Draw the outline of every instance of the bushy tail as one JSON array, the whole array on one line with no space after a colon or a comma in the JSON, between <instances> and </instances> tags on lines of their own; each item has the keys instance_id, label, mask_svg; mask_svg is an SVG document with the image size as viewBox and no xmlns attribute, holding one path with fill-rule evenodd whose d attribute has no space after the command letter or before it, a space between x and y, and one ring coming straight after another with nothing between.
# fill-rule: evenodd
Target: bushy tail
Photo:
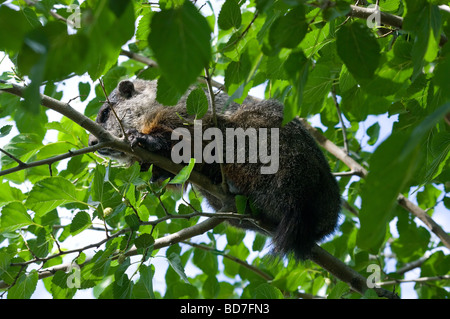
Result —
<instances>
[{"instance_id":1,"label":"bushy tail","mask_svg":"<svg viewBox=\"0 0 450 319\"><path fill-rule=\"evenodd\" d=\"M305 214L300 215L298 211L289 211L284 214L282 219L275 231L273 236L274 252L280 255L289 255L293 252L295 259L302 261L309 258L312 248L318 239L314 233L315 229Z\"/></svg>"}]
</instances>

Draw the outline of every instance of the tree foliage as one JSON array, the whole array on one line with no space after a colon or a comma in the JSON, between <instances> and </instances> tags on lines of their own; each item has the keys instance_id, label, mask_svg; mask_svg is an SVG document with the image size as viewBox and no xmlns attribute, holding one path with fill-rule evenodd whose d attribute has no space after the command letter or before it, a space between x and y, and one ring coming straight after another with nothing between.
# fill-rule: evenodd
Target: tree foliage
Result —
<instances>
[{"instance_id":1,"label":"tree foliage","mask_svg":"<svg viewBox=\"0 0 450 319\"><path fill-rule=\"evenodd\" d=\"M77 106L93 120L106 95L124 78L159 79L157 100L173 106L190 85L216 84L210 78L223 79L223 88L236 101L242 101L252 88L265 84L265 98L276 98L285 104L285 123L297 116L309 119L320 128L308 128L324 150L339 181L344 201L339 229L321 247L365 278L377 274L385 289L404 295L400 283L409 269L420 269L414 289L419 298L448 298L450 239L436 219L449 212L450 84L450 9L444 1L408 0L378 1L381 12L372 10L375 0L356 7L352 1L253 0L249 1L161 1L157 4L130 0L62 0L22 1L0 1L0 50L15 66L0 76L0 115L3 120L0 135L6 141L2 146L0 196L0 288L8 298L31 298L40 279L53 298L72 298L78 290L91 288L96 298L306 298L314 296L333 298L362 298L339 280L342 276L309 261L300 264L290 259L275 261L267 254L270 241L260 234L252 235L215 220L194 188L187 187L185 193L149 183L152 171L140 173L138 163L127 168L110 162L87 148L88 135L96 126L69 112L61 120L50 120L59 99L66 107ZM203 116L207 102L201 90L194 90L188 101L188 112ZM176 183L185 184L193 175L191 163L176 176ZM237 197L234 218L244 218L245 199ZM386 138L380 136L386 129L378 114L395 120ZM367 21L379 18L381 25L368 27ZM168 268L158 269L158 258L166 260ZM377 297L371 289L363 297ZM155 282L164 280L164 287L155 287ZM377 266L378 272L369 272L371 264ZM50 141L47 133L53 131L55 138Z\"/></svg>"}]
</instances>

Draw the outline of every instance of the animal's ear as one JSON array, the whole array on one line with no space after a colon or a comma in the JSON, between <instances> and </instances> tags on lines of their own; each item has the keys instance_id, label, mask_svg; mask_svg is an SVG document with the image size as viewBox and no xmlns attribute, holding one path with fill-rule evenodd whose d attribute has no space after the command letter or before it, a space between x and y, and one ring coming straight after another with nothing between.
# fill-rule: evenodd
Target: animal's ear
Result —
<instances>
[{"instance_id":1,"label":"animal's ear","mask_svg":"<svg viewBox=\"0 0 450 319\"><path fill-rule=\"evenodd\" d=\"M127 99L132 97L132 96L135 91L134 86L132 82L128 80L124 80L119 83L118 88L119 94L123 97Z\"/></svg>"}]
</instances>

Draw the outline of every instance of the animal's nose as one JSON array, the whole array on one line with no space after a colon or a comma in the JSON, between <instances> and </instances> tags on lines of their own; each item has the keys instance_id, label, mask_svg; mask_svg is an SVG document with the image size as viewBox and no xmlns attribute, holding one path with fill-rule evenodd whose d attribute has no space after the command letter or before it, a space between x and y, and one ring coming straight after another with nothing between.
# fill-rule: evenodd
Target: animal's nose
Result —
<instances>
[{"instance_id":1,"label":"animal's nose","mask_svg":"<svg viewBox=\"0 0 450 319\"><path fill-rule=\"evenodd\" d=\"M93 146L98 144L99 141L98 140L95 136L91 134L89 137L88 144L89 146Z\"/></svg>"}]
</instances>

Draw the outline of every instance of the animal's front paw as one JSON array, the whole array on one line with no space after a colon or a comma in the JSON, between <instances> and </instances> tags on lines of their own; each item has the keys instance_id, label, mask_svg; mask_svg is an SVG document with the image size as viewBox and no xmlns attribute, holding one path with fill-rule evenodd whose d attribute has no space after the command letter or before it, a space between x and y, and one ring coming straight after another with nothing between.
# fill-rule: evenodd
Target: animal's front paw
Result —
<instances>
[{"instance_id":1,"label":"animal's front paw","mask_svg":"<svg viewBox=\"0 0 450 319\"><path fill-rule=\"evenodd\" d=\"M161 149L161 143L155 137L141 133L135 129L128 129L126 132L128 140L130 143L132 148L139 146L146 149L146 150L153 151L157 151Z\"/></svg>"},{"instance_id":2,"label":"animal's front paw","mask_svg":"<svg viewBox=\"0 0 450 319\"><path fill-rule=\"evenodd\" d=\"M129 142L130 142L132 148L134 148L137 146L144 146L141 144L145 142L145 135L139 132L135 129L128 129L126 132L127 137Z\"/></svg>"}]
</instances>

